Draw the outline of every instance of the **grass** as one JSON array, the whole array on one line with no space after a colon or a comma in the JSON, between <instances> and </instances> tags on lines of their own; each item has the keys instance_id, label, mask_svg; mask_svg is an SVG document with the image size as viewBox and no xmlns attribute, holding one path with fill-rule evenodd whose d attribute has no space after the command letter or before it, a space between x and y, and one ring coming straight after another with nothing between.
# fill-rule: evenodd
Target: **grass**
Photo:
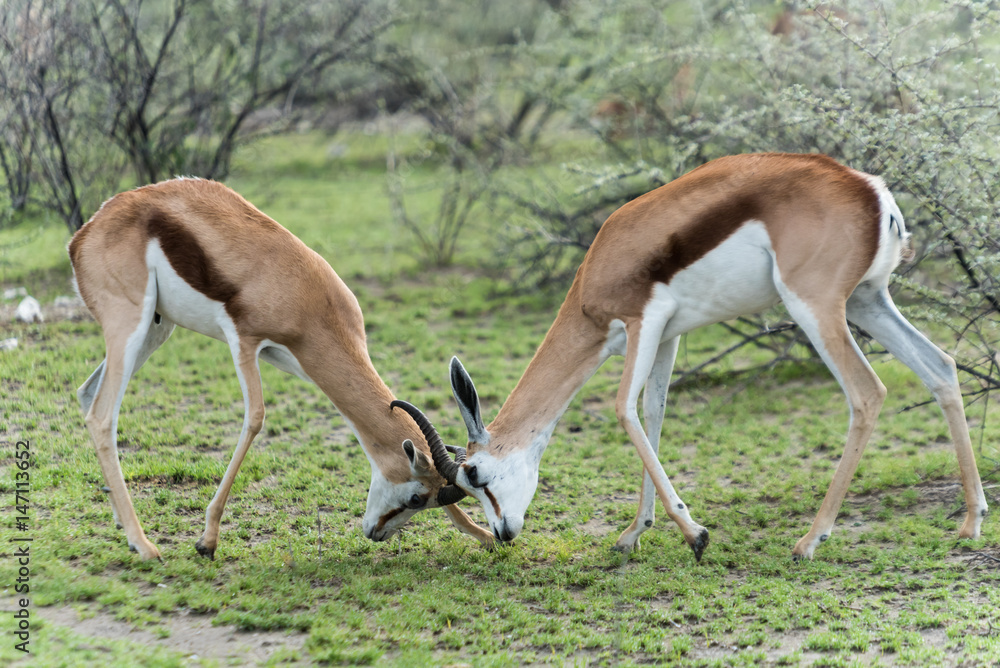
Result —
<instances>
[{"instance_id":1,"label":"grass","mask_svg":"<svg viewBox=\"0 0 1000 668\"><path fill-rule=\"evenodd\" d=\"M927 398L917 378L898 363L872 358L890 394L833 536L809 563L793 563L789 552L818 508L843 446L848 412L839 389L822 365L792 363L753 375L719 375L671 391L660 457L695 518L710 529L713 541L698 565L673 525L662 517L642 538L642 549L626 558L609 549L634 514L642 469L614 415L613 398L622 361L613 359L583 388L553 435L523 534L514 544L489 553L453 530L439 510L418 514L402 537L381 545L367 541L360 530L370 466L341 418L318 390L267 366L263 371L268 418L237 479L222 525L216 562L197 557L193 546L242 424L242 399L225 345L180 329L138 374L125 398L119 428L122 465L146 532L164 554L164 563L140 563L113 524L99 469L73 393L104 355L98 326L88 319L6 328L22 342L17 352L0 354L5 462L18 439L31 440L31 665L220 665L258 660L220 644L219 653L192 657L176 624L209 618L217 629L278 634L280 648L264 661L349 664L594 665L987 665L1000 661L1000 577L997 514L986 518L983 540L960 544L955 539L962 496L944 421L934 405L902 410ZM324 255L359 295L375 365L397 395L426 407L448 441L461 442L464 429L447 387L447 360L457 352L475 377L487 419L496 412L552 321L558 301L544 296L491 300L491 284L474 270L489 245L490 220L473 226L458 267L429 273L411 256L409 238L391 221L382 178L384 139L359 133L334 138L306 135L267 140L242 155L230 184ZM68 263L61 251L66 235L50 225L32 242L7 250L3 287L23 284L46 296L68 293ZM1000 415L978 403L968 409L985 484L996 499ZM45 611L68 608L152 633L156 641L100 638L47 621ZM693 365L729 341L723 331L711 327L687 336L680 361ZM9 503L0 541L12 536L13 467L0 472L0 495ZM7 612L0 661L26 663L10 639ZM15 563L0 560L0 581L13 583ZM429 168L411 178L434 182ZM26 231L3 231L3 242ZM482 512L464 504L482 523Z\"/></svg>"}]
</instances>

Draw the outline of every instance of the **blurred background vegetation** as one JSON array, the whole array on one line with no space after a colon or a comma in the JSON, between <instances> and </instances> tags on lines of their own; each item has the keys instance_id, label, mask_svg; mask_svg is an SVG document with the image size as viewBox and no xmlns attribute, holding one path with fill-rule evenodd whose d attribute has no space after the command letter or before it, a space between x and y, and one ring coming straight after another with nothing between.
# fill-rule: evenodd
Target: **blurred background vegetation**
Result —
<instances>
[{"instance_id":1,"label":"blurred background vegetation","mask_svg":"<svg viewBox=\"0 0 1000 668\"><path fill-rule=\"evenodd\" d=\"M721 155L755 151L824 152L858 169L881 175L895 192L916 241L918 259L901 270L893 289L919 327L952 334L943 343L964 369L967 394L985 396L999 386L997 312L1000 308L1000 247L998 243L1000 96L1000 9L997 2L929 1L807 3L766 0L508 0L341 0L333 3L286 0L17 0L0 6L0 225L32 227L56 221L75 231L107 197L122 189L180 174L226 179L236 150L273 134L313 132L332 136L360 126L385 137L385 195L416 259L427 268L465 265L494 278L496 292L565 289L602 220L622 203ZM778 360L800 350L795 329L782 327L780 313L725 325L741 337L738 344L768 348ZM489 248L463 260L463 244L484 244Z\"/></svg>"}]
</instances>

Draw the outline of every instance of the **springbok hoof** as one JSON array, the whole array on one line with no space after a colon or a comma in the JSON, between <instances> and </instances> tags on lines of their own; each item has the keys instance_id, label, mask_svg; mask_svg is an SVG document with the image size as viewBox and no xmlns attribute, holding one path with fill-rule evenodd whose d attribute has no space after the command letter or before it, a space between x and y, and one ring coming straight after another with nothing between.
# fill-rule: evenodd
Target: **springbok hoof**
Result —
<instances>
[{"instance_id":1,"label":"springbok hoof","mask_svg":"<svg viewBox=\"0 0 1000 668\"><path fill-rule=\"evenodd\" d=\"M140 542L133 543L132 541L128 541L129 550L138 554L141 559L145 561L156 559L162 562L163 561L159 551L152 543L144 539Z\"/></svg>"},{"instance_id":2,"label":"springbok hoof","mask_svg":"<svg viewBox=\"0 0 1000 668\"><path fill-rule=\"evenodd\" d=\"M613 545L611 549L615 552L628 555L634 551L638 552L640 548L640 542L638 538L632 542L623 542L620 540Z\"/></svg>"},{"instance_id":3,"label":"springbok hoof","mask_svg":"<svg viewBox=\"0 0 1000 668\"><path fill-rule=\"evenodd\" d=\"M203 543L203 539L199 539L196 544L195 547L198 554L204 557L208 557L210 560L214 561L215 548L209 548Z\"/></svg>"},{"instance_id":4,"label":"springbok hoof","mask_svg":"<svg viewBox=\"0 0 1000 668\"><path fill-rule=\"evenodd\" d=\"M709 534L707 530L703 528L693 543L689 543L693 551L696 561L700 563L703 553L709 542Z\"/></svg>"}]
</instances>

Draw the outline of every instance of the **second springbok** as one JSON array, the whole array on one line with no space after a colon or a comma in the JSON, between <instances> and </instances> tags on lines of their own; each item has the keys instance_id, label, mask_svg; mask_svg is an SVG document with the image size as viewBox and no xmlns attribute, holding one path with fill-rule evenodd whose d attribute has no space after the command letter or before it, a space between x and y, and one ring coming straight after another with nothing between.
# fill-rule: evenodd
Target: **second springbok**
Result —
<instances>
[{"instance_id":1,"label":"second springbok","mask_svg":"<svg viewBox=\"0 0 1000 668\"><path fill-rule=\"evenodd\" d=\"M417 510L443 506L455 526L489 546L493 535L477 526L454 504L466 494L439 475L425 439L410 417L389 408L394 398L373 367L368 354L362 313L356 298L323 258L231 189L213 181L180 178L124 192L107 201L70 241L69 252L79 293L104 331L106 358L77 392L110 495L115 522L124 528L129 546L144 559L160 558L159 550L147 539L134 510L117 455L117 424L121 403L129 380L178 325L228 343L245 403L244 423L233 457L206 512L206 527L196 546L198 553L213 558L218 544L220 520L238 470L265 417L259 359L317 385L331 399L354 432L371 464L372 478L362 529L373 541L389 539Z\"/></svg>"},{"instance_id":2,"label":"second springbok","mask_svg":"<svg viewBox=\"0 0 1000 668\"><path fill-rule=\"evenodd\" d=\"M468 431L467 461L447 473L448 479L481 501L495 537L509 542L523 529L524 514L536 490L540 461L555 425L578 390L611 354L624 355L624 372L616 400L617 415L642 460L645 471L637 516L616 542L616 548L630 551L653 523L656 494L699 561L708 542L708 531L692 519L688 508L675 491L657 456L668 386L681 335L696 328L762 310L782 301L840 384L851 408L846 447L812 527L793 548L795 558L811 558L818 545L830 537L838 511L875 425L886 391L850 334L848 320L865 330L922 379L944 412L958 459L968 512L958 534L963 538L977 538L988 508L971 445L954 361L917 331L897 310L888 291L889 275L910 250L901 212L881 179L853 170L823 155L763 154L733 156L712 161L618 209L604 224L585 257L559 313L524 374L489 427L483 425L475 386L456 358L451 363L451 383ZM642 388L645 429L639 419L638 402Z\"/></svg>"}]
</instances>

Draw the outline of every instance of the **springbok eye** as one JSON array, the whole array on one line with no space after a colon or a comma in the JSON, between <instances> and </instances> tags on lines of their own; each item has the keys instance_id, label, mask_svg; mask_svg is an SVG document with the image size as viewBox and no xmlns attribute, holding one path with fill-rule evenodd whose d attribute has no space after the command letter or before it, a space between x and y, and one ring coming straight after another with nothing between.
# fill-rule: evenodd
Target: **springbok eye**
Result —
<instances>
[{"instance_id":1,"label":"springbok eye","mask_svg":"<svg viewBox=\"0 0 1000 668\"><path fill-rule=\"evenodd\" d=\"M413 509L422 507L426 503L426 499L417 494L413 494L410 498L407 504L409 508Z\"/></svg>"},{"instance_id":2,"label":"springbok eye","mask_svg":"<svg viewBox=\"0 0 1000 668\"><path fill-rule=\"evenodd\" d=\"M485 483L480 483L478 476L478 471L476 465L466 467L466 475L470 485L473 487L478 488L485 486Z\"/></svg>"}]
</instances>

